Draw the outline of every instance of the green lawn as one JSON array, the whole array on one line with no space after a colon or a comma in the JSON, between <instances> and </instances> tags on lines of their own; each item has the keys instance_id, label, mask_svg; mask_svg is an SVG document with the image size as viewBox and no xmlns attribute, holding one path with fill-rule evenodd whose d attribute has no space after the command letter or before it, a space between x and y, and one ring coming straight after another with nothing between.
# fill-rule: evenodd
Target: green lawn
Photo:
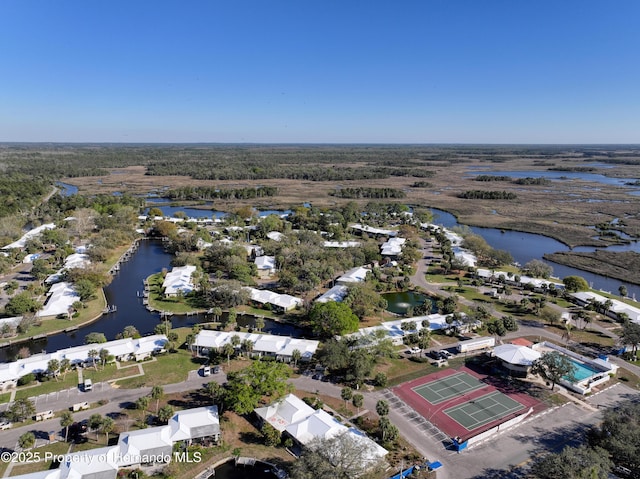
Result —
<instances>
[{"instance_id":1,"label":"green lawn","mask_svg":"<svg viewBox=\"0 0 640 479\"><path fill-rule=\"evenodd\" d=\"M2 393L4 394L0 394L0 404L5 403L6 403L9 401L11 394L9 393Z\"/></svg>"},{"instance_id":2,"label":"green lawn","mask_svg":"<svg viewBox=\"0 0 640 479\"><path fill-rule=\"evenodd\" d=\"M76 371L69 371L64 378L61 375L58 380L53 379L42 383L38 383L38 385L34 387L19 387L16 393L16 399L32 397L40 395L63 390L78 386L78 376Z\"/></svg>"},{"instance_id":3,"label":"green lawn","mask_svg":"<svg viewBox=\"0 0 640 479\"><path fill-rule=\"evenodd\" d=\"M52 464L52 460L44 461L45 454L49 454L57 456L61 456L69 452L70 444L62 442L57 442L40 447L30 450L29 452L40 457L41 461L25 464L14 465L11 474L13 476L48 470L51 469Z\"/></svg>"},{"instance_id":4,"label":"green lawn","mask_svg":"<svg viewBox=\"0 0 640 479\"><path fill-rule=\"evenodd\" d=\"M91 368L85 368L83 371L83 378L92 380L94 384L100 382L118 379L137 374L139 373L138 366L139 363L133 362L121 363L121 369L117 369L115 364L108 364L103 367L98 364L97 369Z\"/></svg>"},{"instance_id":5,"label":"green lawn","mask_svg":"<svg viewBox=\"0 0 640 479\"><path fill-rule=\"evenodd\" d=\"M190 351L180 350L178 352L156 356L156 361L146 362L141 362L145 375L140 377L120 380L115 383L120 387L133 389L141 387L157 385L163 385L181 382L187 379L188 370L198 369L199 364L193 361Z\"/></svg>"}]
</instances>

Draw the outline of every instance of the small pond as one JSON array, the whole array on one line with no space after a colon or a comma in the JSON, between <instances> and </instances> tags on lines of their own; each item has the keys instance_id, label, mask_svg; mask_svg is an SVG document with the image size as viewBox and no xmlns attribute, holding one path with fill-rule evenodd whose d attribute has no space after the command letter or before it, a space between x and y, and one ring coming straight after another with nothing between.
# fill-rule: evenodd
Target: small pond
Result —
<instances>
[{"instance_id":1,"label":"small pond","mask_svg":"<svg viewBox=\"0 0 640 479\"><path fill-rule=\"evenodd\" d=\"M386 293L382 294L382 297L387 300L388 305L387 310L394 313L402 315L406 314L409 308L418 306L423 304L425 300L430 298L424 294L410 291L403 292Z\"/></svg>"},{"instance_id":2,"label":"small pond","mask_svg":"<svg viewBox=\"0 0 640 479\"><path fill-rule=\"evenodd\" d=\"M209 477L209 479L277 479L270 466L261 462L256 462L254 466L246 465L235 465L233 459L215 468L215 474Z\"/></svg>"}]
</instances>

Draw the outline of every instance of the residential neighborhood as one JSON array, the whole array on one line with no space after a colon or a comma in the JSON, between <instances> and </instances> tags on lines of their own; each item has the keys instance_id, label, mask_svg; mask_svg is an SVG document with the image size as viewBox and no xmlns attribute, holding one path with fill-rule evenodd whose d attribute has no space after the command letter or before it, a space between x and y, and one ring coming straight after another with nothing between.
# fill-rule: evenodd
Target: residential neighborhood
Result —
<instances>
[{"instance_id":1,"label":"residential neighborhood","mask_svg":"<svg viewBox=\"0 0 640 479\"><path fill-rule=\"evenodd\" d=\"M349 223L353 235L329 242L316 233L269 230L258 236L259 224L233 227L193 221L191 228L182 228L190 219L136 216L134 242L109 269L113 284L127 277L129 266L150 247L160 247L159 257L174 255L171 266L146 277L138 287L124 287L143 315L159 315L152 333L140 334L138 324L122 324L113 339L95 331L86 335L85 344L43 352L19 351L22 356L0 364L0 391L5 395L3 428L12 436L1 445L9 450L35 453L72 440L58 468L10 475L27 478L115 477L119 474L169 477L177 458L199 457L186 474L210 474L224 457L241 464L263 461L276 477L298 477L311 461L326 461L339 469L348 460L336 451L351 451L361 461L348 463L356 477L391 477L398 468L439 478L482 477L483 470L469 463L490 444L508 443L512 435L538 418L543 422L560 414L559 407L588 411L592 422L600 406L636 392L617 379L637 370L619 356L618 346L594 354L571 336L591 332L612 338L609 344L636 347L630 328L617 336L605 321L636 325L636 306L592 291L568 291L573 285L559 279L535 277L535 263L526 270L505 262L503 269L475 267L483 259L461 235L433 223L414 221L409 214L387 221L394 229ZM43 323L24 323L24 316L2 318L4 331L16 335L55 320L74 325L86 307L101 296L85 284L94 268L90 246L68 255L54 275L48 275L46 291L33 316ZM99 306L95 320L122 317L119 297ZM246 427L262 444L258 450L231 431ZM526 447L515 447L502 454L505 468L514 454L526 454ZM117 392L125 397L120 413L110 399ZM488 418L467 424L465 417L478 417L478 403ZM51 434L34 433L35 424L50 424ZM231 456L220 448L228 440L239 450ZM105 458L98 469L85 467L92 457ZM170 318L191 318L191 326L177 326ZM74 452L73 443L93 443L85 452ZM69 413L86 419L60 426ZM107 409L107 427L92 412ZM31 242L53 226L26 235ZM39 268L46 255L44 251L30 263ZM276 464L266 451L283 451ZM207 237L193 240L194 230ZM6 472L22 471L13 463ZM81 331L81 325L68 327L69 331Z\"/></svg>"}]
</instances>

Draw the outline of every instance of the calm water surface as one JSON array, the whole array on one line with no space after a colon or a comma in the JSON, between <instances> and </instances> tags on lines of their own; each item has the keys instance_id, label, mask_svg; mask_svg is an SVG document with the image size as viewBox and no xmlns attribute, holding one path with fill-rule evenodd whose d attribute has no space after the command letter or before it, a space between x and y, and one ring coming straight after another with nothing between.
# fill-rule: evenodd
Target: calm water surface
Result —
<instances>
[{"instance_id":1,"label":"calm water surface","mask_svg":"<svg viewBox=\"0 0 640 479\"><path fill-rule=\"evenodd\" d=\"M533 259L543 260L543 254L548 253L561 252L570 250L566 245L554 239L541 235L529 233L471 226L470 228L474 233L483 237L492 248L509 251L513 257L515 261L523 265ZM551 262L546 262L553 267L553 276L560 278L572 275L578 275L584 277L590 284L594 288L612 292L616 294L620 285L625 285L630 296L634 294L640 299L640 286ZM453 215L443 210L431 209L434 216L434 223L450 228L460 225ZM635 242L628 245L618 245L602 249L609 251L638 251L639 244ZM574 248L575 251L590 252L598 249L591 247ZM492 174L501 174L502 172L492 172Z\"/></svg>"}]
</instances>

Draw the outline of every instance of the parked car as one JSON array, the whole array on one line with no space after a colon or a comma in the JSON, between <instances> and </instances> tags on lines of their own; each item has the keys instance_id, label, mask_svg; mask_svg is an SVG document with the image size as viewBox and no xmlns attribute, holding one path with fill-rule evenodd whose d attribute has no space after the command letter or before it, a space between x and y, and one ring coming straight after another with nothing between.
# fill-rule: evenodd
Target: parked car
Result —
<instances>
[{"instance_id":1,"label":"parked car","mask_svg":"<svg viewBox=\"0 0 640 479\"><path fill-rule=\"evenodd\" d=\"M440 352L439 350L440 355L441 355L445 358L449 359L452 355L449 351L445 350L441 350Z\"/></svg>"},{"instance_id":2,"label":"parked car","mask_svg":"<svg viewBox=\"0 0 640 479\"><path fill-rule=\"evenodd\" d=\"M409 354L419 354L421 353L421 349L417 347L413 347L409 350Z\"/></svg>"},{"instance_id":3,"label":"parked car","mask_svg":"<svg viewBox=\"0 0 640 479\"><path fill-rule=\"evenodd\" d=\"M85 379L84 384L84 391L87 392L92 390L92 380L90 379Z\"/></svg>"},{"instance_id":4,"label":"parked car","mask_svg":"<svg viewBox=\"0 0 640 479\"><path fill-rule=\"evenodd\" d=\"M215 374L219 373L221 371L221 367L218 365L214 365L212 369L212 373Z\"/></svg>"},{"instance_id":5,"label":"parked car","mask_svg":"<svg viewBox=\"0 0 640 479\"><path fill-rule=\"evenodd\" d=\"M202 373L204 377L210 376L211 374L211 367L209 366L204 366L202 370Z\"/></svg>"},{"instance_id":6,"label":"parked car","mask_svg":"<svg viewBox=\"0 0 640 479\"><path fill-rule=\"evenodd\" d=\"M312 376L312 379L317 380L321 380L323 376L321 373L317 373Z\"/></svg>"},{"instance_id":7,"label":"parked car","mask_svg":"<svg viewBox=\"0 0 640 479\"><path fill-rule=\"evenodd\" d=\"M434 359L440 359L439 351L433 350L429 352L429 356Z\"/></svg>"},{"instance_id":8,"label":"parked car","mask_svg":"<svg viewBox=\"0 0 640 479\"><path fill-rule=\"evenodd\" d=\"M10 422L6 422L6 421L4 422L0 422L0 430L6 430L11 428L12 427L12 423Z\"/></svg>"}]
</instances>

